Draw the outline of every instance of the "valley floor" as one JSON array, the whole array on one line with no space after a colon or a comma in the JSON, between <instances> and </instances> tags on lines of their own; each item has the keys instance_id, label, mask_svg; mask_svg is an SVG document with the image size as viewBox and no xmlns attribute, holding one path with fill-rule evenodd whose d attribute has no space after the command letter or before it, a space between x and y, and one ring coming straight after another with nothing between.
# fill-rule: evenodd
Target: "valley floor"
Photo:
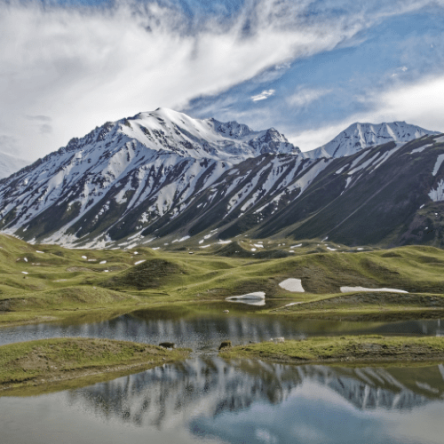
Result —
<instances>
[{"instance_id":1,"label":"valley floor","mask_svg":"<svg viewBox=\"0 0 444 444\"><path fill-rule=\"evenodd\" d=\"M145 248L129 250L70 250L52 245L34 246L3 234L0 238L0 327L6 327L54 322L69 324L82 324L115 318L127 313L148 310L153 318L183 318L207 315L283 317L296 320L375 321L391 321L411 319L440 319L444 317L444 281L442 277L444 250L421 246L369 251L314 251L301 248L293 256L280 258L234 257L226 254L226 250L190 255L186 252L160 252ZM344 359L355 361L444 359L440 339L423 341L409 338L410 349L401 348L398 338L372 339L370 349L366 338L352 338L303 342L267 343L224 351L224 356L250 356L296 362L340 362ZM157 347L143 352L140 359L134 358L140 345L133 344L133 356L127 359L125 353L115 362L103 364L99 374L114 367L121 372L127 364L135 371L149 361L150 365L162 363ZM2 381L35 381L39 378L48 381L43 366L32 378L26 370L11 367L12 371L2 368ZM43 347L61 347L61 351L80 350L87 342L51 342ZM80 369L59 370L51 380L85 376ZM15 344L1 348L0 358L4 360L7 350L19 350ZM227 301L228 297L248 295L247 300ZM9 363L21 361L24 355L18 355ZM185 356L184 352L177 351L174 359ZM28 354L32 352L29 343L24 343ZM22 373L18 379L11 376L17 371ZM104 349L112 345L103 342ZM161 355L167 359L174 355Z\"/></svg>"}]
</instances>

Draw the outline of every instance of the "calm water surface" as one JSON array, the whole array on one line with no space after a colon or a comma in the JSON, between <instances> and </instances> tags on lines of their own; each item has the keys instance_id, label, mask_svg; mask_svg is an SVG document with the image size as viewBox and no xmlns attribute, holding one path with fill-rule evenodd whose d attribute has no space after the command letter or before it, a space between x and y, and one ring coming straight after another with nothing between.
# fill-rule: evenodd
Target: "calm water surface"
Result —
<instances>
[{"instance_id":1,"label":"calm water surface","mask_svg":"<svg viewBox=\"0 0 444 444\"><path fill-rule=\"evenodd\" d=\"M158 344L163 341L173 342L180 347L188 347L198 352L216 350L222 340L231 339L234 345L267 340L274 337L284 337L288 339L298 339L317 335L366 334L429 335L433 336L444 335L444 321L441 327L441 320L426 320L385 323L365 322L352 322L305 320L296 320L283 318L222 315L205 315L193 317L156 318L154 313L141 311L135 314L126 315L110 320L98 322L73 324L39 324L0 329L0 345L17 342L58 337L84 337L105 338Z\"/></svg>"},{"instance_id":2,"label":"calm water surface","mask_svg":"<svg viewBox=\"0 0 444 444\"><path fill-rule=\"evenodd\" d=\"M6 444L26 443L45 444L68 443L234 443L261 444L265 443L404 444L442 444L444 433L444 365L438 365L419 369L368 368L356 369L316 366L299 367L267 364L258 361L226 362L218 357L193 358L181 364L170 365L80 389L28 398L0 397L1 443Z\"/></svg>"},{"instance_id":3,"label":"calm water surface","mask_svg":"<svg viewBox=\"0 0 444 444\"><path fill-rule=\"evenodd\" d=\"M102 337L153 343L170 340L180 346L192 347L195 352L192 358L183 363L165 366L88 387L40 396L0 398L0 440L1 444L118 443L188 443L277 444L281 443L312 444L397 444L442 444L444 433L444 364L415 368L386 368L370 367L354 369L319 366L284 366L253 360L227 362L216 356L216 349L222 339L231 339L235 344L262 340L278 336L297 338L319 334L374 333L416 335L442 335L441 321L413 321L394 323L347 323L324 321L300 321L242 316L224 316L154 319L150 313L140 312L108 321L73 325L47 324L0 329L0 344L32 339L67 336Z\"/></svg>"}]
</instances>

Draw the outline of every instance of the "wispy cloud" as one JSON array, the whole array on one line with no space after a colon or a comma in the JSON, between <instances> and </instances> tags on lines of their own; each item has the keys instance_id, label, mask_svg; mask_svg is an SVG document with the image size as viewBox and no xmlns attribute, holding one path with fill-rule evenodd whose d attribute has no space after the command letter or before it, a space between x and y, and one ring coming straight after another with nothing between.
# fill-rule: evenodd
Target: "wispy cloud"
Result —
<instances>
[{"instance_id":1,"label":"wispy cloud","mask_svg":"<svg viewBox=\"0 0 444 444\"><path fill-rule=\"evenodd\" d=\"M340 0L342 14L336 14L338 1L313 2L309 0L245 0L242 7L220 17L216 7L211 14L190 15L174 5L174 1L118 2L111 6L95 7L60 5L49 2L11 0L0 4L0 115L0 133L15 140L28 156L43 155L65 144L72 136L81 136L98 124L162 106L183 109L195 97L215 95L262 74L264 83L280 76L291 61L308 58L314 54L331 50L348 40L386 14L392 14L428 3L424 0L393 0L388 8L385 1L377 0L379 7L358 6L352 0ZM271 96L271 86L264 85L264 92L256 96L260 102ZM40 119L50 115L52 120ZM271 68L284 65L283 69Z\"/></svg>"},{"instance_id":2,"label":"wispy cloud","mask_svg":"<svg viewBox=\"0 0 444 444\"><path fill-rule=\"evenodd\" d=\"M34 121L45 122L49 122L52 120L51 117L47 116L39 115L31 115L33 116L28 115L25 117L29 120Z\"/></svg>"},{"instance_id":3,"label":"wispy cloud","mask_svg":"<svg viewBox=\"0 0 444 444\"><path fill-rule=\"evenodd\" d=\"M269 89L271 90L265 90L263 91L259 94L251 97L251 100L254 102L265 100L274 95L276 91L273 89Z\"/></svg>"},{"instance_id":4,"label":"wispy cloud","mask_svg":"<svg viewBox=\"0 0 444 444\"><path fill-rule=\"evenodd\" d=\"M366 100L372 105L370 110L364 113L353 114L342 120L329 124L323 124L318 127L301 131L288 137L291 142L297 145L304 151L314 149L327 143L350 125L356 122L376 123L399 121L405 121L422 127L428 130L444 132L444 118L442 97L444 97L444 76L426 78L418 82L401 85L394 89L388 89L384 91L376 91L367 93Z\"/></svg>"},{"instance_id":5,"label":"wispy cloud","mask_svg":"<svg viewBox=\"0 0 444 444\"><path fill-rule=\"evenodd\" d=\"M316 101L325 96L331 92L331 90L325 89L302 88L297 91L292 95L287 98L287 102L290 106L295 107L303 107L308 105Z\"/></svg>"}]
</instances>

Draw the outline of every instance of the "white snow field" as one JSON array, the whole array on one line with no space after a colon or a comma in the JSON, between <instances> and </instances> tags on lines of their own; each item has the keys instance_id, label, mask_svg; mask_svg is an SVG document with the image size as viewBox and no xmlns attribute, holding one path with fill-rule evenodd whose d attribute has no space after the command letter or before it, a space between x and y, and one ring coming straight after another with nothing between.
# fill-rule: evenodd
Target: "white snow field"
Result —
<instances>
[{"instance_id":1,"label":"white snow field","mask_svg":"<svg viewBox=\"0 0 444 444\"><path fill-rule=\"evenodd\" d=\"M342 293L355 292L360 292L358 291L367 292L383 292L402 293L409 293L406 291L397 289L385 288L381 288L375 289L371 288L359 287L341 287L340 289Z\"/></svg>"},{"instance_id":2,"label":"white snow field","mask_svg":"<svg viewBox=\"0 0 444 444\"><path fill-rule=\"evenodd\" d=\"M280 287L288 291L293 292L304 293L305 291L303 287L300 279L299 279L290 278L283 281L279 284Z\"/></svg>"}]
</instances>

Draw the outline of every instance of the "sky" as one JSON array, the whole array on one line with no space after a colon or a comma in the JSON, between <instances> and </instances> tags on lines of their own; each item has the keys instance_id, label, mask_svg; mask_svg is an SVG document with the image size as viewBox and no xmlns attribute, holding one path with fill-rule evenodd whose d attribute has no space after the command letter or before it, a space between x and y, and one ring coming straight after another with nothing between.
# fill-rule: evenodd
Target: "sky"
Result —
<instances>
[{"instance_id":1,"label":"sky","mask_svg":"<svg viewBox=\"0 0 444 444\"><path fill-rule=\"evenodd\" d=\"M172 108L198 118L213 117L222 121L236 120L258 130L274 127L304 151L323 145L356 121L373 123L404 121L437 131L444 131L444 0L242 0L22 0L0 0L0 152L32 161L66 145L71 138L84 136L96 126L160 107Z\"/></svg>"}]
</instances>

